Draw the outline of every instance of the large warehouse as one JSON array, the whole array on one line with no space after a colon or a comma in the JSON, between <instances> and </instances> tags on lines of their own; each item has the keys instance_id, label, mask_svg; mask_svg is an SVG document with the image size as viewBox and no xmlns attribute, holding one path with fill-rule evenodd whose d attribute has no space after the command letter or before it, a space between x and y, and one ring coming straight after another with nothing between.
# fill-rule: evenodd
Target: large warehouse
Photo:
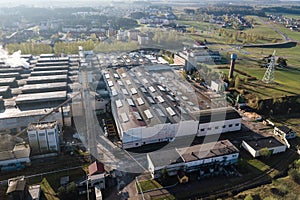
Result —
<instances>
[{"instance_id":1,"label":"large warehouse","mask_svg":"<svg viewBox=\"0 0 300 200\"><path fill-rule=\"evenodd\" d=\"M200 96L196 94L191 86L178 74L167 65L156 64L156 65L141 66L127 70L127 68L111 69L107 69L102 72L111 97L111 108L124 149L141 146L147 144L165 141L172 141L175 137L180 136L193 135L202 136L214 134L220 134L226 132L237 131L241 129L241 116L234 110L230 108L220 108L206 109L211 106L209 100L200 99Z\"/></svg>"},{"instance_id":2,"label":"large warehouse","mask_svg":"<svg viewBox=\"0 0 300 200\"><path fill-rule=\"evenodd\" d=\"M78 55L61 56L57 56L53 54L42 54L39 56L31 56L30 67L27 69L20 67L14 68L0 63L0 133L17 133L26 128L29 123L35 122L45 115L51 112L56 107L66 100L73 93L71 86L73 83L78 81L78 76L79 60ZM60 113L62 110L53 113L47 117L47 120L56 121L67 126L71 126L71 120L70 105L66 103L63 108L64 115ZM65 119L61 119L63 115Z\"/></svg>"}]
</instances>

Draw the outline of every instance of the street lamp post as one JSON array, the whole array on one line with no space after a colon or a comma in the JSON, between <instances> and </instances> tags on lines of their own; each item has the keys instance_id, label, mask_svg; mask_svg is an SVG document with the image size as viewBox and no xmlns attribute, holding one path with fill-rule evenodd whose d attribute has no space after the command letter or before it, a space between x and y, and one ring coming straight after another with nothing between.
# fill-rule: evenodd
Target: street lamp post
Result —
<instances>
[{"instance_id":1,"label":"street lamp post","mask_svg":"<svg viewBox=\"0 0 300 200\"><path fill-rule=\"evenodd\" d=\"M89 200L89 177L87 173L86 183L87 195L87 200Z\"/></svg>"}]
</instances>

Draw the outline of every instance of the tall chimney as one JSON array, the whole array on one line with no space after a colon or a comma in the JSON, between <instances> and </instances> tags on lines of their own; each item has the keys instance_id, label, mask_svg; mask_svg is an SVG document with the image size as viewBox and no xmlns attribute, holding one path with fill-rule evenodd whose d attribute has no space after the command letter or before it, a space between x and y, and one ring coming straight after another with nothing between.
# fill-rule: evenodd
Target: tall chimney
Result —
<instances>
[{"instance_id":1,"label":"tall chimney","mask_svg":"<svg viewBox=\"0 0 300 200\"><path fill-rule=\"evenodd\" d=\"M235 54L231 54L231 58L230 69L228 77L228 79L232 79L233 77L234 68L236 57L237 59L237 55Z\"/></svg>"}]
</instances>

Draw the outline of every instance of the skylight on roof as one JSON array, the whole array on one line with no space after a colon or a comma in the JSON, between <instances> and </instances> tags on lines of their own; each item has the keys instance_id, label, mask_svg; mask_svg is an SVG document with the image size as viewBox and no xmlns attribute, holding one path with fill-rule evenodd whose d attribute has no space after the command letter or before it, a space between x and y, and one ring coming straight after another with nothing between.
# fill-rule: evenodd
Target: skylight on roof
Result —
<instances>
[{"instance_id":1,"label":"skylight on roof","mask_svg":"<svg viewBox=\"0 0 300 200\"><path fill-rule=\"evenodd\" d=\"M137 90L134 88L129 89L131 90L132 95L133 95L137 94Z\"/></svg>"},{"instance_id":2,"label":"skylight on roof","mask_svg":"<svg viewBox=\"0 0 300 200\"><path fill-rule=\"evenodd\" d=\"M143 99L139 97L140 98L137 98L138 105L143 105L144 103Z\"/></svg>"},{"instance_id":3,"label":"skylight on roof","mask_svg":"<svg viewBox=\"0 0 300 200\"><path fill-rule=\"evenodd\" d=\"M153 116L149 109L145 110L144 112L148 119L154 118L153 117Z\"/></svg>"},{"instance_id":4,"label":"skylight on roof","mask_svg":"<svg viewBox=\"0 0 300 200\"><path fill-rule=\"evenodd\" d=\"M177 115L176 114L171 107L167 107L166 110L171 116Z\"/></svg>"},{"instance_id":5,"label":"skylight on roof","mask_svg":"<svg viewBox=\"0 0 300 200\"><path fill-rule=\"evenodd\" d=\"M126 80L126 84L129 85L131 85L132 84L130 80Z\"/></svg>"},{"instance_id":6,"label":"skylight on roof","mask_svg":"<svg viewBox=\"0 0 300 200\"><path fill-rule=\"evenodd\" d=\"M159 103L162 103L166 101L160 96L158 96L156 97Z\"/></svg>"},{"instance_id":7,"label":"skylight on roof","mask_svg":"<svg viewBox=\"0 0 300 200\"><path fill-rule=\"evenodd\" d=\"M121 113L121 115L120 115L122 119L122 120L124 123L129 121L129 119L126 113Z\"/></svg>"},{"instance_id":8,"label":"skylight on roof","mask_svg":"<svg viewBox=\"0 0 300 200\"><path fill-rule=\"evenodd\" d=\"M127 99L128 104L131 106L135 106L135 105L132 99Z\"/></svg>"},{"instance_id":9,"label":"skylight on roof","mask_svg":"<svg viewBox=\"0 0 300 200\"><path fill-rule=\"evenodd\" d=\"M110 87L114 85L112 81L108 81L109 88Z\"/></svg>"},{"instance_id":10,"label":"skylight on roof","mask_svg":"<svg viewBox=\"0 0 300 200\"><path fill-rule=\"evenodd\" d=\"M123 88L122 91L123 94L128 95L129 94L127 90Z\"/></svg>"},{"instance_id":11,"label":"skylight on roof","mask_svg":"<svg viewBox=\"0 0 300 200\"><path fill-rule=\"evenodd\" d=\"M123 106L122 102L120 101L122 100L116 100L115 102L117 107L119 108Z\"/></svg>"},{"instance_id":12,"label":"skylight on roof","mask_svg":"<svg viewBox=\"0 0 300 200\"><path fill-rule=\"evenodd\" d=\"M151 87L150 85L149 90L153 93L156 91L154 87L152 86Z\"/></svg>"}]
</instances>

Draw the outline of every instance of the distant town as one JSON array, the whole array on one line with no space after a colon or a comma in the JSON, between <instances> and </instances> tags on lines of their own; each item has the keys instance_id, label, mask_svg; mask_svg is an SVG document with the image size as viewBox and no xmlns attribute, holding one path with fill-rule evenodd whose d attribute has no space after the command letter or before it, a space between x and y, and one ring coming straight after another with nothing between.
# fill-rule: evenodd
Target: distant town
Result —
<instances>
[{"instance_id":1,"label":"distant town","mask_svg":"<svg viewBox=\"0 0 300 200\"><path fill-rule=\"evenodd\" d=\"M300 7L294 2L273 1L259 2L216 2L210 1L206 4L198 3L133 1L128 3L114 2L93 7L89 5L60 7L34 6L0 6L0 33L1 44L0 53L0 199L44 199L48 200L69 199L136 199L149 200L170 199L300 199L300 148L299 144L300 102L299 97L300 57Z\"/></svg>"}]
</instances>

